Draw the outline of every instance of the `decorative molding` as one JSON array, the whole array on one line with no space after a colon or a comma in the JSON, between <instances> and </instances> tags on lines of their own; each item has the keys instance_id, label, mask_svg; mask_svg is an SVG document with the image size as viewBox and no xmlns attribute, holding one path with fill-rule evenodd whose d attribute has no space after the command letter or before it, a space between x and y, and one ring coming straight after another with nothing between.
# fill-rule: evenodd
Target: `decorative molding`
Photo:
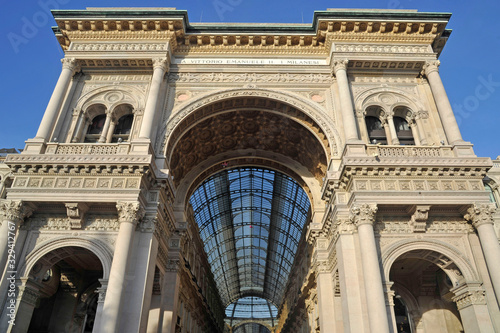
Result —
<instances>
[{"instance_id":1,"label":"decorative molding","mask_svg":"<svg viewBox=\"0 0 500 333\"><path fill-rule=\"evenodd\" d=\"M408 54L412 56L416 54L428 55L430 54L434 55L434 51L430 45L421 45L415 44L411 45L405 44L380 44L358 43L333 43L333 51L339 53L361 53L366 54L366 53L389 54L398 54L398 56L402 56L404 54Z\"/></svg>"},{"instance_id":2,"label":"decorative molding","mask_svg":"<svg viewBox=\"0 0 500 333\"><path fill-rule=\"evenodd\" d=\"M152 43L142 42L138 43L134 42L129 42L125 43L121 42L105 42L107 43L99 42L88 43L82 42L73 42L68 49L68 51L99 52L164 52L168 51L168 43Z\"/></svg>"},{"instance_id":3,"label":"decorative molding","mask_svg":"<svg viewBox=\"0 0 500 333\"><path fill-rule=\"evenodd\" d=\"M477 286L473 285L471 286L465 285L457 287L450 290L456 295L451 298L456 304L459 311L470 306L475 305L485 305L486 303L485 291L481 286Z\"/></svg>"}]
</instances>

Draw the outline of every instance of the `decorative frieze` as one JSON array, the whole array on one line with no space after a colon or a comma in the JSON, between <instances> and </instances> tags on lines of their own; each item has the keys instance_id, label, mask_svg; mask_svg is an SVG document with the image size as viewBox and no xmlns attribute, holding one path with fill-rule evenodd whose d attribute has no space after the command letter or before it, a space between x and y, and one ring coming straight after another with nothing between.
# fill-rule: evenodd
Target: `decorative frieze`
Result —
<instances>
[{"instance_id":1,"label":"decorative frieze","mask_svg":"<svg viewBox=\"0 0 500 333\"><path fill-rule=\"evenodd\" d=\"M416 54L434 54L431 45L421 45L415 44L411 45L403 44L380 44L358 43L350 43L346 44L342 43L333 43L333 51L337 52L348 53L364 53L391 54L397 54L400 56L407 54L413 56Z\"/></svg>"},{"instance_id":2,"label":"decorative frieze","mask_svg":"<svg viewBox=\"0 0 500 333\"><path fill-rule=\"evenodd\" d=\"M76 176L44 177L42 178L34 176L25 177L21 176L16 176L12 189L43 189L47 190L51 189L55 190L74 189L79 189L86 190L90 189L107 190L116 190L137 189L140 187L141 177L130 175L132 176L118 177L112 174L108 177L96 178L97 174L94 173L89 175Z\"/></svg>"},{"instance_id":3,"label":"decorative frieze","mask_svg":"<svg viewBox=\"0 0 500 333\"><path fill-rule=\"evenodd\" d=\"M233 84L254 82L253 83L293 84L294 83L301 84L305 83L310 84L323 84L328 85L332 84L334 80L330 74L314 73L304 74L282 73L274 73L270 74L264 73L197 73L191 72L183 73L171 73L168 78L169 83L229 83Z\"/></svg>"}]
</instances>

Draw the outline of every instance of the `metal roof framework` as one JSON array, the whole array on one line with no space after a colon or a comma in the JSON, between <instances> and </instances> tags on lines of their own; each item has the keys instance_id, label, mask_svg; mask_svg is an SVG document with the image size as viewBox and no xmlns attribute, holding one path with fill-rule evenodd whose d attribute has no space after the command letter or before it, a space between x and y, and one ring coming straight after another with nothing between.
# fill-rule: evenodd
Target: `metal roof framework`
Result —
<instances>
[{"instance_id":1,"label":"metal roof framework","mask_svg":"<svg viewBox=\"0 0 500 333\"><path fill-rule=\"evenodd\" d=\"M308 196L299 184L288 176L273 170L253 167L245 167L224 170L205 180L193 193L190 200L194 213L194 218L199 227L201 237L222 301L226 307L226 318L231 319L274 319L277 315L276 307L280 305L284 296L285 289L302 233L309 216L310 204ZM263 315L262 311L267 312L268 316Z\"/></svg>"}]
</instances>

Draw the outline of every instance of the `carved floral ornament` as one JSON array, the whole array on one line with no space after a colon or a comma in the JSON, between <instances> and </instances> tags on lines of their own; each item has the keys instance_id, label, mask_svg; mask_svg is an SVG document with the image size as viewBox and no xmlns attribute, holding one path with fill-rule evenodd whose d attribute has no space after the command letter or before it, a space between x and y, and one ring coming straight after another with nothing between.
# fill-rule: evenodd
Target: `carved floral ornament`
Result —
<instances>
[{"instance_id":1,"label":"carved floral ornament","mask_svg":"<svg viewBox=\"0 0 500 333\"><path fill-rule=\"evenodd\" d=\"M33 207L25 202L21 201L7 200L2 200L0 203L0 216L2 220L6 220L18 223L21 223L25 217L29 217L33 213L34 209Z\"/></svg>"},{"instance_id":2,"label":"carved floral ornament","mask_svg":"<svg viewBox=\"0 0 500 333\"><path fill-rule=\"evenodd\" d=\"M474 204L469 208L468 208L464 218L472 223L472 224L476 229L481 226L485 224L493 224L493 219L492 215L496 210L494 204Z\"/></svg>"},{"instance_id":3,"label":"carved floral ornament","mask_svg":"<svg viewBox=\"0 0 500 333\"><path fill-rule=\"evenodd\" d=\"M80 71L81 68L80 67L78 60L75 58L63 58L62 60L61 58L62 67L63 71L65 69L67 69L73 72L73 74Z\"/></svg>"},{"instance_id":4,"label":"carved floral ornament","mask_svg":"<svg viewBox=\"0 0 500 333\"><path fill-rule=\"evenodd\" d=\"M373 225L375 222L375 218L378 208L376 204L361 204L360 206L356 205L351 208L350 216L350 220L358 227L364 224L368 224Z\"/></svg>"},{"instance_id":5,"label":"carved floral ornament","mask_svg":"<svg viewBox=\"0 0 500 333\"><path fill-rule=\"evenodd\" d=\"M120 223L127 222L135 224L139 222L143 218L145 214L145 210L139 202L117 202L116 206L118 213L118 219Z\"/></svg>"}]
</instances>

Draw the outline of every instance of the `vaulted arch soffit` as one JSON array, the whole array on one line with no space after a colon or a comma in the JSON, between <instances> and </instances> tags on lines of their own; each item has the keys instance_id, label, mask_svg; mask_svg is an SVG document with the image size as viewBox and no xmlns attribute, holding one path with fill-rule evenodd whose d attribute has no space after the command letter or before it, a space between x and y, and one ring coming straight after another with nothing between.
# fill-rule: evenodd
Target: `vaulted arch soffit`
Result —
<instances>
[{"instance_id":1,"label":"vaulted arch soffit","mask_svg":"<svg viewBox=\"0 0 500 333\"><path fill-rule=\"evenodd\" d=\"M166 165L174 178L174 184L178 187L188 179L192 181L200 174L215 165L231 160L231 166L240 165L251 164L250 158L275 162L292 170L302 178L314 178L320 185L325 173L329 159L338 156L339 136L331 121L327 123L327 116L318 108L283 93L266 90L235 89L205 96L194 101L175 111L161 136L165 138L162 148L166 157ZM265 165L286 173L296 179L295 175L279 167Z\"/></svg>"}]
</instances>

